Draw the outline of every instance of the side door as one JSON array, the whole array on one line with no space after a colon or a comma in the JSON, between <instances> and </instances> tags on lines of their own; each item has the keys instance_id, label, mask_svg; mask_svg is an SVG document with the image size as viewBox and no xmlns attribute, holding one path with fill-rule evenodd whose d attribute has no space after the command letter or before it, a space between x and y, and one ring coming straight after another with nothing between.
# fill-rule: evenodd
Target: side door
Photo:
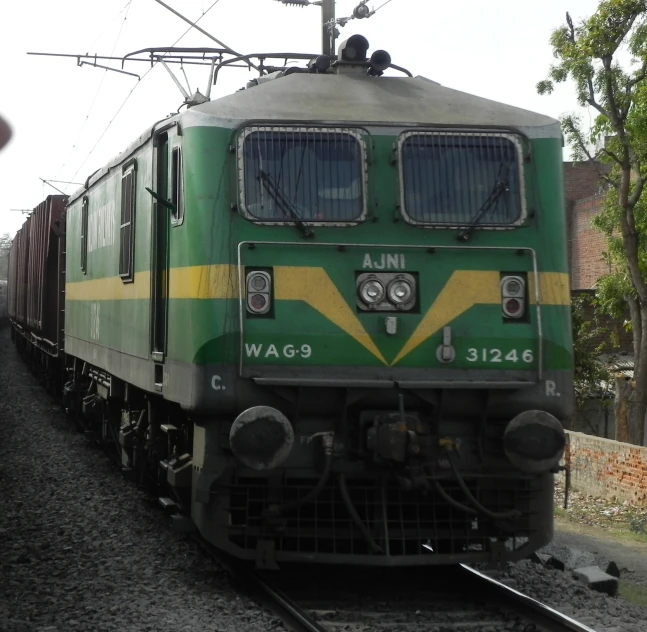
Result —
<instances>
[{"instance_id":1,"label":"side door","mask_svg":"<svg viewBox=\"0 0 647 632\"><path fill-rule=\"evenodd\" d=\"M183 180L182 157L180 141L181 137L177 133L177 128L173 127L158 132L154 139L153 198L151 279L151 356L155 366L155 388L161 391L163 387L163 365L166 357L167 347L168 295L169 273L169 233L172 225L177 225L183 218Z\"/></svg>"}]
</instances>

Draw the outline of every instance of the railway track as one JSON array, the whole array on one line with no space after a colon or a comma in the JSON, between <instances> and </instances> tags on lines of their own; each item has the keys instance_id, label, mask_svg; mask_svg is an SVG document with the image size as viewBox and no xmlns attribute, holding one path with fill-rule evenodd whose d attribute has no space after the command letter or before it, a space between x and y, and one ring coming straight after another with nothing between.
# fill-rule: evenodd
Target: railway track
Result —
<instances>
[{"instance_id":1,"label":"railway track","mask_svg":"<svg viewBox=\"0 0 647 632\"><path fill-rule=\"evenodd\" d=\"M449 568L381 569L337 569L333 567L287 567L279 573L268 574L256 571L248 565L211 549L211 554L224 564L241 585L277 613L288 627L296 632L494 632L504 629L514 632L597 632L591 628L526 595L470 567L463 565Z\"/></svg>"}]
</instances>

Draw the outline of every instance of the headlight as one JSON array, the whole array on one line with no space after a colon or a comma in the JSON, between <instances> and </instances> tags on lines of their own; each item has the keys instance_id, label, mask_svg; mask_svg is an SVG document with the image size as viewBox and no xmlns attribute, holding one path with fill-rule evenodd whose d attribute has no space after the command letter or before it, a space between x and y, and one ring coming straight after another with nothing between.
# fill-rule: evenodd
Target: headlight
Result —
<instances>
[{"instance_id":1,"label":"headlight","mask_svg":"<svg viewBox=\"0 0 647 632\"><path fill-rule=\"evenodd\" d=\"M395 304L402 304L407 303L411 300L413 293L413 289L410 284L406 281L399 279L394 281L389 285L388 292L388 296L391 302Z\"/></svg>"},{"instance_id":2,"label":"headlight","mask_svg":"<svg viewBox=\"0 0 647 632\"><path fill-rule=\"evenodd\" d=\"M383 285L378 281L370 279L361 284L359 291L360 298L367 304L371 305L380 303L383 299L385 295L385 290Z\"/></svg>"}]
</instances>

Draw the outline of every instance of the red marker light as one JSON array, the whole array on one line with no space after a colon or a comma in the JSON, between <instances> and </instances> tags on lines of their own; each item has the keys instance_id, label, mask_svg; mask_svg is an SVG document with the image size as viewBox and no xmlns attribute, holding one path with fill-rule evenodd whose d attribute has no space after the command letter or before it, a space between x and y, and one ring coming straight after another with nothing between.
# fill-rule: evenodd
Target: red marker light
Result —
<instances>
[{"instance_id":1,"label":"red marker light","mask_svg":"<svg viewBox=\"0 0 647 632\"><path fill-rule=\"evenodd\" d=\"M254 309L260 311L264 309L267 303L267 300L265 296L261 294L255 294L250 297L250 306Z\"/></svg>"}]
</instances>

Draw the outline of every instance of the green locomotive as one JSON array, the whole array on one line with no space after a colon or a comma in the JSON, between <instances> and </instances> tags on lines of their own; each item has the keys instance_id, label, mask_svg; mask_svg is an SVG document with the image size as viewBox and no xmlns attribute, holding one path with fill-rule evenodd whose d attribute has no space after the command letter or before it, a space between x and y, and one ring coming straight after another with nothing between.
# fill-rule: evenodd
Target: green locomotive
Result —
<instances>
[{"instance_id":1,"label":"green locomotive","mask_svg":"<svg viewBox=\"0 0 647 632\"><path fill-rule=\"evenodd\" d=\"M167 490L160 499L179 525L194 524L207 540L235 555L269 567L290 560L389 566L516 560L547 543L553 535L553 476L565 445L561 423L572 414L572 355L562 175L562 139L559 124L550 118L450 89L421 77L381 76L390 59L381 51L368 58L366 40L356 35L341 46L338 59L313 56L306 66L265 75L233 95L196 105L151 127L69 199L66 215L65 342L67 401L100 436L117 444L125 470L162 483Z\"/></svg>"}]
</instances>

